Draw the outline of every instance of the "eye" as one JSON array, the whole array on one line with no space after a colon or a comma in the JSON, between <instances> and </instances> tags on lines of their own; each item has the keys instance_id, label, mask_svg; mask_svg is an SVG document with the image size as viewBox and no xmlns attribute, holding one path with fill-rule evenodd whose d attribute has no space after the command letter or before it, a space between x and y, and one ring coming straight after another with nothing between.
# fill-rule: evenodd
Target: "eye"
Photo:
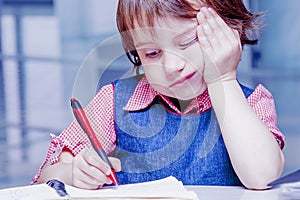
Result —
<instances>
[{"instance_id":1,"label":"eye","mask_svg":"<svg viewBox=\"0 0 300 200\"><path fill-rule=\"evenodd\" d=\"M155 57L159 56L159 55L161 52L161 50L155 50L151 51L145 52L145 56L148 58L155 58Z\"/></svg>"},{"instance_id":2,"label":"eye","mask_svg":"<svg viewBox=\"0 0 300 200\"><path fill-rule=\"evenodd\" d=\"M197 42L198 42L198 38L196 35L196 37L189 41L185 43L179 45L181 49L185 49L194 44Z\"/></svg>"}]
</instances>

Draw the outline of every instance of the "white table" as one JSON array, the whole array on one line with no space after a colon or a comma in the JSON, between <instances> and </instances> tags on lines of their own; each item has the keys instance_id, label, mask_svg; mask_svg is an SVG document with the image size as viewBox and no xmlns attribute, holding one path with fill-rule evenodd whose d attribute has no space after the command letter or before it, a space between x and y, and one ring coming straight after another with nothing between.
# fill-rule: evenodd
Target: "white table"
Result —
<instances>
[{"instance_id":1,"label":"white table","mask_svg":"<svg viewBox=\"0 0 300 200\"><path fill-rule=\"evenodd\" d=\"M224 186L186 186L187 189L195 192L198 196L199 200L281 200L283 199L281 195L281 188L279 188L279 187L267 190L248 190L242 187Z\"/></svg>"}]
</instances>

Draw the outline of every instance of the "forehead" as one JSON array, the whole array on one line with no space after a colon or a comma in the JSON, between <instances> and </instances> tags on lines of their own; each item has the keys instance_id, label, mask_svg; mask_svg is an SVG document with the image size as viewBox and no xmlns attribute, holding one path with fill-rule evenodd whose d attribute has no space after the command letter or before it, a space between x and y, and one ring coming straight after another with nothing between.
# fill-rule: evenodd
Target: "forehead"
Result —
<instances>
[{"instance_id":1,"label":"forehead","mask_svg":"<svg viewBox=\"0 0 300 200\"><path fill-rule=\"evenodd\" d=\"M167 38L171 38L181 36L185 37L184 36L189 32L196 30L197 25L197 20L194 18L190 19L184 18L176 18L168 16L169 17L162 18L158 18L153 21L153 26L151 27L144 25L141 26L137 21L134 21L134 29L130 30L130 32L134 41L138 42L162 39Z\"/></svg>"}]
</instances>

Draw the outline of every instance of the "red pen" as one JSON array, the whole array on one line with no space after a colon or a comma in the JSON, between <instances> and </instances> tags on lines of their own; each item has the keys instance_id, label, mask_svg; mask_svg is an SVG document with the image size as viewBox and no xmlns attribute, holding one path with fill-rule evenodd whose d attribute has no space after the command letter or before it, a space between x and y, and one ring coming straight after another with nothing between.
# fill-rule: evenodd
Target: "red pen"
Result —
<instances>
[{"instance_id":1,"label":"red pen","mask_svg":"<svg viewBox=\"0 0 300 200\"><path fill-rule=\"evenodd\" d=\"M73 110L74 115L81 127L88 136L94 148L103 161L108 164L111 168L112 173L109 176L109 177L116 186L118 185L118 181L114 170L113 169L111 164L107 156L95 134L92 128L81 105L78 100L74 99L76 98L71 98L71 106Z\"/></svg>"}]
</instances>

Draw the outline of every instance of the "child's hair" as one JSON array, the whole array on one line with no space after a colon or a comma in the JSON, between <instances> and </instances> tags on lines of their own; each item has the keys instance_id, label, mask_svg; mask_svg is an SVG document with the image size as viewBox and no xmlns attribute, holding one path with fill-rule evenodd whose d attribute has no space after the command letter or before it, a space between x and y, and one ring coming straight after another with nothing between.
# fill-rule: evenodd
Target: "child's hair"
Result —
<instances>
[{"instance_id":1,"label":"child's hair","mask_svg":"<svg viewBox=\"0 0 300 200\"><path fill-rule=\"evenodd\" d=\"M119 0L118 5L116 18L118 29L121 34L123 46L130 60L137 66L141 65L139 58L134 46L129 30L134 29L136 24L140 27L153 27L155 19L159 18L163 18L166 16L171 16L177 18L195 18L201 7L199 6L205 6L213 8L231 28L238 30L240 35L242 45L247 44L256 44L258 40L256 38L256 31L263 25L257 20L263 15L260 13L254 14L247 10L242 0Z\"/></svg>"}]
</instances>

